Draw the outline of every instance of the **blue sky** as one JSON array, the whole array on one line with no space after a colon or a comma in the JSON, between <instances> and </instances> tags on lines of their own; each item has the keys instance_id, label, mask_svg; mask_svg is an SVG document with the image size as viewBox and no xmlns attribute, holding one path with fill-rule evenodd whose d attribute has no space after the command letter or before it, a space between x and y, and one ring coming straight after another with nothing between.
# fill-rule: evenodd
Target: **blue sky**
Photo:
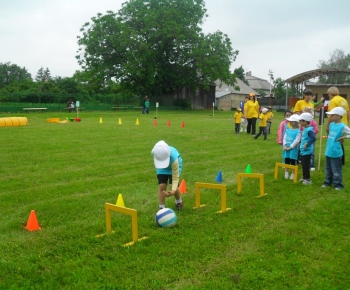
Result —
<instances>
[{"instance_id":1,"label":"blue sky","mask_svg":"<svg viewBox=\"0 0 350 290\"><path fill-rule=\"evenodd\" d=\"M252 75L265 79L269 78L268 73L270 68L273 72L275 77L285 79L305 71L316 69L320 60L328 60L332 52L336 49L341 49L346 53L350 53L350 1L346 0L264 0L206 0L206 5L208 16L203 26L203 32L208 33L219 30L228 35L235 50L239 50L239 54L236 60L232 65L232 70L242 65L245 71L252 71ZM77 37L80 33L80 28L99 12L104 13L108 10L118 11L124 1L108 0L12 0L0 0L0 62L10 62L27 68L34 78L38 70L42 67L50 69L52 76L70 77L80 68L75 58L77 48Z\"/></svg>"}]
</instances>

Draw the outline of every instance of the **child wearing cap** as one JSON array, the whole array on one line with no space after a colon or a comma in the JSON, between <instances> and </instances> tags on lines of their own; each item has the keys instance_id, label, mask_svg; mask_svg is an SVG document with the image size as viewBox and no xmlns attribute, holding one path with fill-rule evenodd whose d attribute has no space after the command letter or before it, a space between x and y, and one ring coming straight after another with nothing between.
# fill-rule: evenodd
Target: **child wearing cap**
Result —
<instances>
[{"instance_id":1,"label":"child wearing cap","mask_svg":"<svg viewBox=\"0 0 350 290\"><path fill-rule=\"evenodd\" d=\"M182 170L182 159L180 153L174 147L170 146L164 141L157 142L152 150L152 154L154 158L154 163L156 170L158 182L158 195L159 209L165 208L165 198L174 195L175 199L176 208L180 211L183 207L183 203L178 186L179 186L179 178L181 174ZM166 191L168 181L172 190Z\"/></svg>"},{"instance_id":2,"label":"child wearing cap","mask_svg":"<svg viewBox=\"0 0 350 290\"><path fill-rule=\"evenodd\" d=\"M267 115L268 109L263 107L262 112L259 116L259 133L253 137L256 139L261 135L263 134L264 136L264 141L268 140L267 139L267 128L266 130L267 122Z\"/></svg>"},{"instance_id":3,"label":"child wearing cap","mask_svg":"<svg viewBox=\"0 0 350 290\"><path fill-rule=\"evenodd\" d=\"M326 113L329 115L330 122L329 125L329 130L326 147L326 163L325 167L326 179L321 187L330 187L333 182L335 190L340 190L344 188L344 186L342 183L342 159L343 153L341 145L339 141L350 137L350 128L342 122L342 118L346 112L342 107L334 107L331 111ZM344 137L343 134L347 134Z\"/></svg>"},{"instance_id":4,"label":"child wearing cap","mask_svg":"<svg viewBox=\"0 0 350 290\"><path fill-rule=\"evenodd\" d=\"M267 109L268 109L267 116L267 134L271 134L270 133L272 122L272 120L274 116L272 111L272 107L270 106L268 106Z\"/></svg>"},{"instance_id":5,"label":"child wearing cap","mask_svg":"<svg viewBox=\"0 0 350 290\"><path fill-rule=\"evenodd\" d=\"M242 120L243 115L242 111L240 107L238 107L237 110L234 115L235 129L235 133L238 134L240 133L240 128Z\"/></svg>"},{"instance_id":6,"label":"child wearing cap","mask_svg":"<svg viewBox=\"0 0 350 290\"><path fill-rule=\"evenodd\" d=\"M313 183L312 182L310 178L310 166L311 156L316 138L314 133L313 128L310 124L313 119L312 115L309 113L302 113L299 117L299 122L301 127L303 127L301 139L300 150L301 158L301 162L303 174L303 178L299 180L302 181L304 185L308 185Z\"/></svg>"},{"instance_id":7,"label":"child wearing cap","mask_svg":"<svg viewBox=\"0 0 350 290\"><path fill-rule=\"evenodd\" d=\"M291 127L292 128L287 128L283 138L283 152L282 156L284 159L284 163L286 164L293 165L297 165L298 155L298 146L300 142L301 138L301 135L299 127L299 115L295 114L286 119L289 123ZM294 178L294 170L289 177L289 173L288 168L285 168L285 179L289 179L293 180Z\"/></svg>"}]
</instances>

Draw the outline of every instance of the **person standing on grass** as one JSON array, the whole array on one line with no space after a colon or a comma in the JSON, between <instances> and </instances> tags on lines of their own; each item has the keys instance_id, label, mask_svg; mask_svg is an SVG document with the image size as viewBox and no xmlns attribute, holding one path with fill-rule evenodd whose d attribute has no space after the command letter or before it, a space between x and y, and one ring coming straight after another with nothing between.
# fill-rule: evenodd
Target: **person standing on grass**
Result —
<instances>
[{"instance_id":1,"label":"person standing on grass","mask_svg":"<svg viewBox=\"0 0 350 290\"><path fill-rule=\"evenodd\" d=\"M287 118L288 118L292 115L292 111L288 109L287 109L284 114L284 116L285 120L281 122L278 128L277 135L277 143L281 145L283 144L283 138L287 128L290 126L287 120Z\"/></svg>"},{"instance_id":2,"label":"person standing on grass","mask_svg":"<svg viewBox=\"0 0 350 290\"><path fill-rule=\"evenodd\" d=\"M259 117L259 133L253 137L255 138L253 139L258 139L259 136L263 134L264 136L264 141L268 140L267 139L267 129L266 125L267 121L267 115L268 109L263 107L262 112Z\"/></svg>"},{"instance_id":3,"label":"person standing on grass","mask_svg":"<svg viewBox=\"0 0 350 290\"><path fill-rule=\"evenodd\" d=\"M246 103L244 107L244 117L247 121L247 134L251 134L255 136L256 132L256 122L259 115L259 104L255 97L255 93L250 93L249 95L249 99Z\"/></svg>"},{"instance_id":4,"label":"person standing on grass","mask_svg":"<svg viewBox=\"0 0 350 290\"><path fill-rule=\"evenodd\" d=\"M247 132L247 121L244 117L244 107L246 103L249 99L249 98L247 95L244 100L245 101L240 102L240 105L239 106L243 115L242 118L240 128L240 132Z\"/></svg>"},{"instance_id":5,"label":"person standing on grass","mask_svg":"<svg viewBox=\"0 0 350 290\"><path fill-rule=\"evenodd\" d=\"M240 133L240 128L242 120L243 114L241 108L239 107L235 113L234 116L235 129L235 133L238 134Z\"/></svg>"},{"instance_id":6,"label":"person standing on grass","mask_svg":"<svg viewBox=\"0 0 350 290\"><path fill-rule=\"evenodd\" d=\"M314 133L313 128L310 124L313 119L312 115L309 113L302 113L299 117L299 121L300 125L303 129L302 132L300 148L301 161L303 176L299 181L303 182L304 185L308 185L312 184L310 177L310 166L311 156L316 138Z\"/></svg>"},{"instance_id":7,"label":"person standing on grass","mask_svg":"<svg viewBox=\"0 0 350 290\"><path fill-rule=\"evenodd\" d=\"M154 158L154 163L156 170L158 182L158 195L159 209L165 208L165 198L174 195L175 197L175 201L176 209L182 210L183 206L183 203L178 186L179 186L179 178L181 174L182 170L182 159L180 153L174 147L170 146L164 141L160 141L155 144L152 150L152 154ZM166 191L168 181L171 189L172 190Z\"/></svg>"},{"instance_id":8,"label":"person standing on grass","mask_svg":"<svg viewBox=\"0 0 350 290\"><path fill-rule=\"evenodd\" d=\"M148 96L145 102L145 113L148 114L149 114L150 100L149 102Z\"/></svg>"},{"instance_id":9,"label":"person standing on grass","mask_svg":"<svg viewBox=\"0 0 350 290\"><path fill-rule=\"evenodd\" d=\"M335 108L338 107L342 107L345 111L345 112L341 120L347 127L350 118L350 114L349 107L347 100L339 95L339 91L337 87L330 87L327 91L330 101L328 107L328 111L330 111ZM343 151L342 160L342 164L345 165L345 153L343 144L341 142L342 153ZM328 121L326 129L327 133L329 132L329 126L332 120L328 119Z\"/></svg>"},{"instance_id":10,"label":"person standing on grass","mask_svg":"<svg viewBox=\"0 0 350 290\"><path fill-rule=\"evenodd\" d=\"M268 106L267 109L268 109L267 116L267 134L271 134L270 133L272 122L272 120L274 116L272 111L272 107L270 106Z\"/></svg>"},{"instance_id":11,"label":"person standing on grass","mask_svg":"<svg viewBox=\"0 0 350 290\"><path fill-rule=\"evenodd\" d=\"M335 107L328 113L330 122L325 154L326 156L326 163L325 167L326 179L321 187L330 187L333 182L335 190L340 190L344 188L344 186L342 183L342 158L343 154L341 145L339 141L342 141L347 138L350 138L350 128L341 121L346 112L342 107ZM347 136L343 136L344 133Z\"/></svg>"},{"instance_id":12,"label":"person standing on grass","mask_svg":"<svg viewBox=\"0 0 350 290\"><path fill-rule=\"evenodd\" d=\"M146 112L146 104L145 104L148 99L148 98L147 94L143 99L142 106L142 114L145 114Z\"/></svg>"},{"instance_id":13,"label":"person standing on grass","mask_svg":"<svg viewBox=\"0 0 350 290\"><path fill-rule=\"evenodd\" d=\"M297 165L298 155L298 146L300 142L301 138L301 133L299 127L299 115L295 114L286 119L289 123L291 127L292 128L287 128L283 138L283 152L282 156L284 160L284 164L294 165L295 166ZM292 173L289 177L289 172L288 168L285 168L285 179L289 179L293 180L295 172L292 169Z\"/></svg>"},{"instance_id":14,"label":"person standing on grass","mask_svg":"<svg viewBox=\"0 0 350 290\"><path fill-rule=\"evenodd\" d=\"M75 108L74 103L72 99L70 99L67 103L67 108L69 113L73 111L74 111Z\"/></svg>"},{"instance_id":15,"label":"person standing on grass","mask_svg":"<svg viewBox=\"0 0 350 290\"><path fill-rule=\"evenodd\" d=\"M310 170L313 171L315 170L315 143L313 147L313 149L310 162ZM315 134L315 138L317 138L317 134L319 131L317 122L313 119L310 123L310 127L311 125ZM313 112L310 108L306 107L305 107L303 111L303 113L309 113L313 116L314 116Z\"/></svg>"},{"instance_id":16,"label":"person standing on grass","mask_svg":"<svg viewBox=\"0 0 350 290\"><path fill-rule=\"evenodd\" d=\"M310 108L313 112L314 110L314 105L311 101L311 99L313 95L312 91L309 89L305 89L303 92L303 99L296 102L293 112L294 113L301 114L305 107L308 108Z\"/></svg>"}]
</instances>

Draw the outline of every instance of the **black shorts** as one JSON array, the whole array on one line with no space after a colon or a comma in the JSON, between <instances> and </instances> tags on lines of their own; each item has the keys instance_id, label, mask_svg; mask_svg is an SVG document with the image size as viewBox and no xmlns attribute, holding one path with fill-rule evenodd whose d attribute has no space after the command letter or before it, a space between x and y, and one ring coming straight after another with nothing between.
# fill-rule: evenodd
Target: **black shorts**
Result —
<instances>
[{"instance_id":1,"label":"black shorts","mask_svg":"<svg viewBox=\"0 0 350 290\"><path fill-rule=\"evenodd\" d=\"M162 174L157 174L158 184L168 184L168 180L170 185L171 183L172 185L172 175Z\"/></svg>"}]
</instances>

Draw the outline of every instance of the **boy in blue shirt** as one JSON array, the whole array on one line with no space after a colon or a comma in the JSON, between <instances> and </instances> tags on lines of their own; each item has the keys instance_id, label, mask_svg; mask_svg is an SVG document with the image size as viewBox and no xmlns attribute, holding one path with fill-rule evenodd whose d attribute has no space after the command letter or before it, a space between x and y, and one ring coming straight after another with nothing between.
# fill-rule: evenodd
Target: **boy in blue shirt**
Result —
<instances>
[{"instance_id":1,"label":"boy in blue shirt","mask_svg":"<svg viewBox=\"0 0 350 290\"><path fill-rule=\"evenodd\" d=\"M341 107L334 107L330 112L325 113L329 115L329 120L330 122L325 154L326 156L326 163L325 167L326 179L321 187L330 187L333 182L335 190L340 190L344 188L344 186L342 183L342 161L343 151L341 145L339 141L350 137L350 128L343 123L342 124L342 119L346 111ZM343 136L344 133L347 136Z\"/></svg>"},{"instance_id":2,"label":"boy in blue shirt","mask_svg":"<svg viewBox=\"0 0 350 290\"><path fill-rule=\"evenodd\" d=\"M313 183L310 179L310 168L311 156L313 151L313 147L316 139L315 134L313 130L313 127L309 125L313 119L312 115L309 113L302 113L299 117L299 125L305 129L302 132L301 142L300 146L301 162L303 174L303 178L298 181L302 181L304 185L308 185Z\"/></svg>"},{"instance_id":3,"label":"boy in blue shirt","mask_svg":"<svg viewBox=\"0 0 350 290\"><path fill-rule=\"evenodd\" d=\"M154 163L156 170L158 182L158 193L159 209L165 208L165 198L174 195L175 197L175 201L176 207L179 211L183 208L183 204L179 189L179 178L182 171L182 159L180 154L175 148L170 146L163 141L157 142L152 150L152 154L154 158ZM172 190L166 191L168 181Z\"/></svg>"}]
</instances>

